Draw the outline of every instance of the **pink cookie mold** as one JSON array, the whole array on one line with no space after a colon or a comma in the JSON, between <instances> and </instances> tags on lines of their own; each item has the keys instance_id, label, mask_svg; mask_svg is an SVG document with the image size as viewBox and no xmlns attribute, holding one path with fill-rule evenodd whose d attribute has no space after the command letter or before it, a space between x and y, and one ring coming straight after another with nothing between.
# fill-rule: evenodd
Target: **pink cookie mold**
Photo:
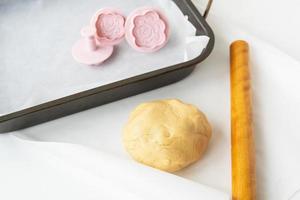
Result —
<instances>
[{"instance_id":1,"label":"pink cookie mold","mask_svg":"<svg viewBox=\"0 0 300 200\"><path fill-rule=\"evenodd\" d=\"M125 35L127 41L131 47L138 51L148 53L157 51L166 45L169 38L169 27L167 19L162 13L162 12L155 8L147 7L142 7L144 8L139 8L133 11L127 18L125 25L126 30Z\"/></svg>"},{"instance_id":2,"label":"pink cookie mold","mask_svg":"<svg viewBox=\"0 0 300 200\"><path fill-rule=\"evenodd\" d=\"M94 30L96 30L95 36L98 43L102 46L115 45L121 42L124 37L125 33L125 22L126 20L119 10L111 8L105 8L103 9L98 10L92 18L91 23L91 27L96 29Z\"/></svg>"},{"instance_id":3,"label":"pink cookie mold","mask_svg":"<svg viewBox=\"0 0 300 200\"><path fill-rule=\"evenodd\" d=\"M96 41L95 38L95 29L89 26L85 27L81 30L81 32L82 38L74 44L73 48L72 49L72 55L75 60L80 63L88 65L98 65L105 61L106 60L112 55L113 51L113 46L99 46Z\"/></svg>"}]
</instances>

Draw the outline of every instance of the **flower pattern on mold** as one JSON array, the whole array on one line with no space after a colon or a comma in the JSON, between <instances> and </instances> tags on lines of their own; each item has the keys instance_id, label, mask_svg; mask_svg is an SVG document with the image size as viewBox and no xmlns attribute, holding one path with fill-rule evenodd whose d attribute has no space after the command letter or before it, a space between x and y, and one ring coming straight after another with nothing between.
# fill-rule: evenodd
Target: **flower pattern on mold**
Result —
<instances>
[{"instance_id":1,"label":"flower pattern on mold","mask_svg":"<svg viewBox=\"0 0 300 200\"><path fill-rule=\"evenodd\" d=\"M150 11L142 15L137 16L134 20L134 27L132 32L135 39L135 43L137 46L151 49L155 49L157 47L161 45L165 42L167 38L166 33L166 25L165 23L158 13L154 11Z\"/></svg>"},{"instance_id":2,"label":"flower pattern on mold","mask_svg":"<svg viewBox=\"0 0 300 200\"><path fill-rule=\"evenodd\" d=\"M109 40L113 40L118 39L122 37L124 33L124 26L125 20L123 16L116 14L112 13L110 14L102 14L99 16L97 21L96 24L97 33L98 37L103 38Z\"/></svg>"}]
</instances>

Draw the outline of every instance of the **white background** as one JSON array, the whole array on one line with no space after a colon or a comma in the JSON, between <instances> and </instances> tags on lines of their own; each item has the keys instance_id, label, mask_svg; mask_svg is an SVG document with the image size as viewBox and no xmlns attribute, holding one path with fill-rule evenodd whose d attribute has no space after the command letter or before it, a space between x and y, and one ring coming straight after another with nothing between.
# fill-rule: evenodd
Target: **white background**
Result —
<instances>
[{"instance_id":1,"label":"white background","mask_svg":"<svg viewBox=\"0 0 300 200\"><path fill-rule=\"evenodd\" d=\"M72 143L79 144L121 159L129 159L122 147L120 137L122 127L130 111L139 103L155 99L168 98L178 98L196 105L206 113L214 128L214 134L206 155L200 162L178 173L179 175L230 194L230 115L228 47L231 41L237 39L245 39L249 41L251 48L251 55L254 101L254 112L257 162L258 199L269 200L275 200L300 199L294 195L300 188L300 165L299 161L300 141L299 130L300 92L300 55L299 24L300 14L297 12L300 6L300 2L295 0L281 1L267 0L263 1L229 0L227 1L215 1L208 20L216 34L216 46L211 56L197 67L193 74L187 78L175 84L157 90L142 94L48 123L11 134L0 135L0 193L1 199L51 199L98 199L104 196L103 191L93 181L94 174L79 173L71 166L65 166L65 159L74 155L62 155L63 160L57 160L50 155L38 151L44 151L43 142L39 147L28 148L31 144L24 145L16 136L33 140ZM122 193L122 189L118 188L114 191ZM78 153L78 161L83 159ZM201 7L202 2L196 2ZM60 147L55 150L60 153ZM59 144L67 147L67 144Z\"/></svg>"}]
</instances>

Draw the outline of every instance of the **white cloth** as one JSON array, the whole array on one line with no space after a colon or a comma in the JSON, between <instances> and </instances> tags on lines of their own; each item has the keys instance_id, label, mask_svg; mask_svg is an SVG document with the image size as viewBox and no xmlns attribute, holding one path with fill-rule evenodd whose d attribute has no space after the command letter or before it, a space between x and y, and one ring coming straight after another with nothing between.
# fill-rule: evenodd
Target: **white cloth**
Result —
<instances>
[{"instance_id":1,"label":"white cloth","mask_svg":"<svg viewBox=\"0 0 300 200\"><path fill-rule=\"evenodd\" d=\"M201 161L177 174L192 181L212 187L230 194L231 185L230 162L230 116L228 47L231 41L237 39L245 39L250 42L253 86L257 169L258 199L267 200L277 200L299 199L300 179L300 161L298 156L300 139L298 127L300 120L298 116L300 109L300 78L299 47L297 37L300 33L300 29L291 22L281 26L275 22L289 21L292 14L294 19L299 19L300 15L296 12L288 12L299 7L299 3L291 0L284 2L266 0L270 5L257 0L249 2L241 0L236 8L236 0L228 1L216 1L212 9L209 21L216 35L216 46L211 56L197 67L193 74L181 82L150 92L132 97L87 111L14 133L0 136L0 195L2 199L55 199L100 199L119 198L118 193L132 199L152 197L152 193L147 196L148 192L144 190L145 196L140 193L133 193L130 184L115 190L108 189L111 182L104 188L99 187L99 176L94 168L85 168L87 163L100 163L102 159L96 160L94 154L102 155L106 158L119 159L125 162L131 162L122 147L120 137L122 126L125 122L129 112L139 103L150 100L165 98L178 98L196 105L206 113L214 128L214 134L207 153ZM293 5L284 4L289 9L272 13L280 10L282 4L290 1ZM208 188L199 185L199 192L213 191ZM164 188L171 187L172 182L166 182L159 192L163 192ZM48 141L46 143L33 143L26 140ZM188 199L197 198L196 193L191 194ZM289 30L286 34L281 28L282 26ZM265 32L258 32L259 28L265 28ZM69 148L69 144L64 143L78 144ZM212 193L224 197L221 193ZM186 182L181 179L178 184ZM64 153L67 147L71 150ZM27 139L21 140L15 136ZM48 143L49 141L62 143ZM113 173L108 170L108 174Z\"/></svg>"},{"instance_id":2,"label":"white cloth","mask_svg":"<svg viewBox=\"0 0 300 200\"><path fill-rule=\"evenodd\" d=\"M135 200L166 199L170 198L177 200L185 199L187 197L191 199L203 198L212 200L217 199L221 200L225 199L229 200L228 196L223 193L216 190L189 180L167 173L161 172L145 166L101 152L77 145L60 143L47 143L36 142L15 138L3 138L12 154L6 157L6 162L1 165L4 169L8 168L15 173L0 173L2 181L6 184L1 190L1 196L7 199L33 199L33 197L40 199L125 199ZM23 163L23 165L10 165L18 159L17 163ZM22 151L21 158L16 155Z\"/></svg>"}]
</instances>

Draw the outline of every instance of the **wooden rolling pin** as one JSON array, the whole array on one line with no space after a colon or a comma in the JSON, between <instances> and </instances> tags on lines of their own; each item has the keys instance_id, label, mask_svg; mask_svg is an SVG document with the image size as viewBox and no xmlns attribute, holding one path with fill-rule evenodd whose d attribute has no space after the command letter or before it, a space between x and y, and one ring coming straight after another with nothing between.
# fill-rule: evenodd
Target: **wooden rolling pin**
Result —
<instances>
[{"instance_id":1,"label":"wooden rolling pin","mask_svg":"<svg viewBox=\"0 0 300 200\"><path fill-rule=\"evenodd\" d=\"M256 199L255 155L254 140L253 136L252 119L251 87L250 84L249 57L249 47L247 42L239 40L232 43L230 47L230 62L231 68L230 67L231 82L231 148L232 170L232 200L252 200Z\"/></svg>"}]
</instances>

